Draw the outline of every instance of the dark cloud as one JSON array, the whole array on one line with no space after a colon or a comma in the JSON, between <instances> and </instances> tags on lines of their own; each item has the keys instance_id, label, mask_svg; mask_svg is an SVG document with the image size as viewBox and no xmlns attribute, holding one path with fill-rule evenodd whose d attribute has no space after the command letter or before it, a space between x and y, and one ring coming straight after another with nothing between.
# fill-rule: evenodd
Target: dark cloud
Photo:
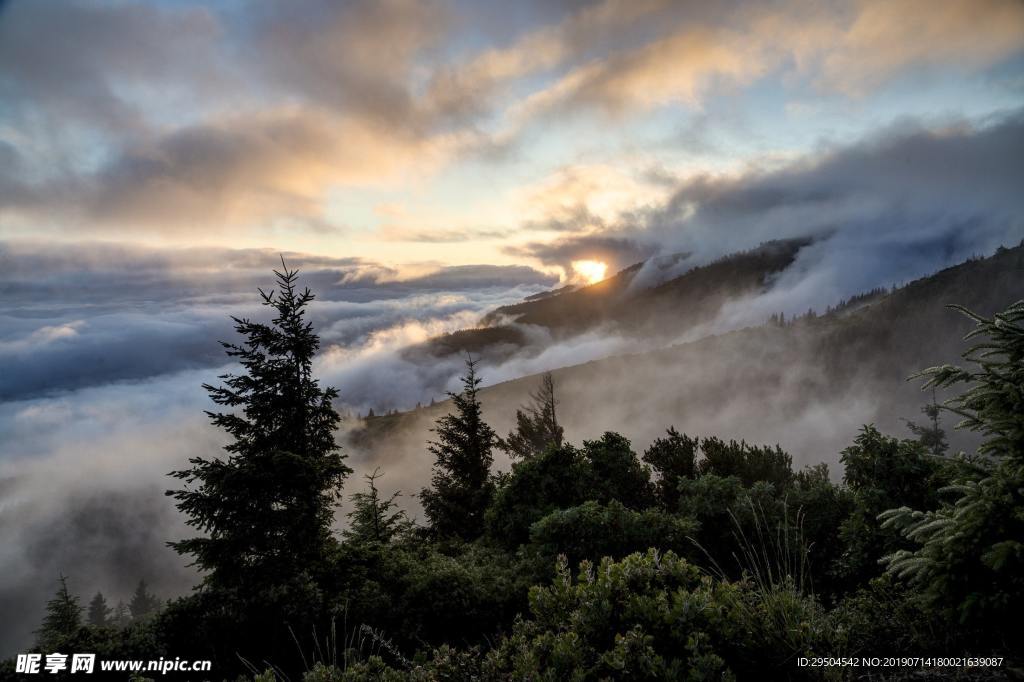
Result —
<instances>
[{"instance_id":1,"label":"dark cloud","mask_svg":"<svg viewBox=\"0 0 1024 682\"><path fill-rule=\"evenodd\" d=\"M335 2L324 0L303 0L285 7L277 3L265 3L257 21L249 55L280 88L299 94L310 101L342 110L347 114L378 121L395 130L426 134L434 125L433 116L438 113L416 96L411 83L416 60L438 44L451 25L452 20L446 4L434 1L414 2L403 0Z\"/></svg>"},{"instance_id":2,"label":"dark cloud","mask_svg":"<svg viewBox=\"0 0 1024 682\"><path fill-rule=\"evenodd\" d=\"M215 91L224 76L217 50L220 29L216 17L204 8L155 6L138 3L89 3L42 0L10 3L0 12L0 96L6 102L5 113L17 115L25 125L39 125L39 116L60 135L63 122L70 120L122 136L147 127L145 116L127 94L128 86L143 86L156 80L164 84L164 92L185 91L196 95Z\"/></svg>"},{"instance_id":3,"label":"dark cloud","mask_svg":"<svg viewBox=\"0 0 1024 682\"><path fill-rule=\"evenodd\" d=\"M531 267L523 266L467 265L465 266L449 266L431 274L403 281L405 285L418 288L460 290L487 287L505 287L510 288L523 285L541 285L550 287L558 283L558 277L550 275L543 275Z\"/></svg>"},{"instance_id":4,"label":"dark cloud","mask_svg":"<svg viewBox=\"0 0 1024 682\"><path fill-rule=\"evenodd\" d=\"M571 272L571 262L575 260L593 260L605 262L612 272L644 260L658 251L657 245L646 243L635 238L599 234L568 237L551 242L532 242L525 245L507 247L504 251L510 255L535 259L546 265L562 267Z\"/></svg>"},{"instance_id":5,"label":"dark cloud","mask_svg":"<svg viewBox=\"0 0 1024 682\"><path fill-rule=\"evenodd\" d=\"M578 232L604 229L607 221L593 213L585 204L581 203L571 207L561 207L558 215L550 216L540 220L528 221L523 224L523 229L558 232Z\"/></svg>"},{"instance_id":6,"label":"dark cloud","mask_svg":"<svg viewBox=\"0 0 1024 682\"><path fill-rule=\"evenodd\" d=\"M528 245L514 250L517 255L534 257L546 264L563 264L571 259L603 256L616 265L656 252L664 255L687 253L689 258L661 275L667 278L688 268L774 239L815 237L815 244L801 251L797 264L776 282L773 305L789 296L794 312L820 306L880 284L908 281L978 254L991 252L999 245L1017 243L1024 235L1024 166L1018 161L1024 154L1024 112L1016 111L973 125L958 120L933 128L911 121L901 121L852 145L830 147L810 156L766 169L755 168L734 176L698 176L681 182L665 204L633 213L596 235Z\"/></svg>"}]
</instances>

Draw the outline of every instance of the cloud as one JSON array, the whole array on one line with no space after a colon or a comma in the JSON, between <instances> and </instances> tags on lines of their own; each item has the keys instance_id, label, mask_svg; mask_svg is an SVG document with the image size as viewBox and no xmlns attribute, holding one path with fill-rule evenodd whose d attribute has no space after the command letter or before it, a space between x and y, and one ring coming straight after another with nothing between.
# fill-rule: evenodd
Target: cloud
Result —
<instances>
[{"instance_id":1,"label":"cloud","mask_svg":"<svg viewBox=\"0 0 1024 682\"><path fill-rule=\"evenodd\" d=\"M520 115L528 118L553 115L583 108L593 108L614 116L637 112L672 103L680 103L692 107L697 107L706 88L716 80L743 83L764 72L759 54L745 46L746 42L742 36L718 34L703 29L685 31L632 51L616 54L583 66L569 73L551 87L535 94L524 103Z\"/></svg>"},{"instance_id":2,"label":"cloud","mask_svg":"<svg viewBox=\"0 0 1024 682\"><path fill-rule=\"evenodd\" d=\"M414 2L407 0L364 1L337 3L320 0L304 0L285 9L274 3L264 3L266 10L258 20L257 37L250 46L249 57L264 68L277 87L299 95L308 102L329 106L343 113L344 117L376 122L394 132L417 137L427 136L435 126L433 107L416 96L413 85L418 58L441 41L448 32L452 20L447 6L440 2Z\"/></svg>"},{"instance_id":3,"label":"cloud","mask_svg":"<svg viewBox=\"0 0 1024 682\"><path fill-rule=\"evenodd\" d=\"M868 89L879 85L899 72L915 66L941 65L963 70L973 70L996 63L1021 50L1024 45L1024 5L1013 0L945 0L938 2L923 0L895 3L878 0L864 0L858 4L858 12L848 27L822 50L821 85L854 94L862 94Z\"/></svg>"},{"instance_id":4,"label":"cloud","mask_svg":"<svg viewBox=\"0 0 1024 682\"><path fill-rule=\"evenodd\" d=\"M134 381L223 364L223 353L217 341L234 336L230 316L264 317L255 289L273 285L271 270L280 267L279 254L266 250L194 249L158 249L86 243L67 248L37 244L0 242L0 289L5 299L0 311L0 364L8 368L0 377L0 400L14 400L118 382ZM409 274L368 261L285 253L289 266L300 270L301 280L319 296L309 314L331 344L362 344L373 331L410 321L460 314L463 324L471 325L488 310L553 286L558 279L524 266L473 265L452 267L434 266Z\"/></svg>"},{"instance_id":5,"label":"cloud","mask_svg":"<svg viewBox=\"0 0 1024 682\"><path fill-rule=\"evenodd\" d=\"M1024 8L1013 0L890 3L870 0L840 7L787 0L768 3L685 3L609 0L557 8L532 6L506 40L488 42L481 16L503 25L511 15L507 7L458 11L445 3L297 1L285 11L273 3L208 8L124 3L46 2L8 4L0 22L0 92L7 102L0 131L0 214L13 226L105 235L196 235L254 233L273 238L299 231L320 235L345 230L326 208L337 187L407 186L454 164L518 157L494 153L528 144L530 129L582 110L625 118L673 104L698 110L709 93L748 85L771 73L793 88L812 83L828 91L860 95L908 72L940 66L968 73L1004 62L1024 49ZM538 227L574 229L604 215L573 204Z\"/></svg>"},{"instance_id":6,"label":"cloud","mask_svg":"<svg viewBox=\"0 0 1024 682\"><path fill-rule=\"evenodd\" d=\"M572 66L510 110L514 130L567 113L593 111L613 117L631 116L670 104L679 104L699 112L708 93L715 89L743 87L773 72L791 86L808 80L823 90L858 96L916 68L948 67L969 73L996 64L1024 50L1024 7L1014 0L944 0L936 4L923 0L895 3L878 0L862 0L847 6L825 5L798 0L765 3L723 4L715 10L697 12L684 5L665 8L655 14L662 23L662 30L644 34L642 39L606 45L603 51L586 59L568 60Z\"/></svg>"},{"instance_id":7,"label":"cloud","mask_svg":"<svg viewBox=\"0 0 1024 682\"><path fill-rule=\"evenodd\" d=\"M607 263L610 273L639 262L656 253L659 249L656 245L628 237L599 234L567 237L550 242L538 241L504 248L505 253L515 256L534 259L545 265L561 267L568 277L572 270L571 262L577 260L592 260Z\"/></svg>"},{"instance_id":8,"label":"cloud","mask_svg":"<svg viewBox=\"0 0 1024 682\"><path fill-rule=\"evenodd\" d=\"M425 172L442 161L455 141L449 138L424 140L355 119L343 119L307 108L295 107L228 117L183 128L131 145L87 176L73 173L9 191L15 197L6 207L19 213L61 215L77 224L91 225L94 233L130 234L141 229L194 234L280 227L318 231L342 229L326 221L324 200L329 189L335 186L377 184L415 167Z\"/></svg>"},{"instance_id":9,"label":"cloud","mask_svg":"<svg viewBox=\"0 0 1024 682\"><path fill-rule=\"evenodd\" d=\"M229 77L217 46L222 32L217 18L205 8L156 6L133 2L112 4L42 1L6 3L0 12L0 92L21 125L44 128L62 141L68 141L67 123L96 127L108 134L129 135L150 127L140 101L141 95L158 99L178 92L189 99L215 93ZM162 91L148 90L155 80L163 85Z\"/></svg>"},{"instance_id":10,"label":"cloud","mask_svg":"<svg viewBox=\"0 0 1024 682\"><path fill-rule=\"evenodd\" d=\"M522 220L521 229L561 232L597 232L627 214L657 203L665 198L667 185L646 173L633 173L613 164L571 164L560 168L540 180L517 189L515 201Z\"/></svg>"},{"instance_id":11,"label":"cloud","mask_svg":"<svg viewBox=\"0 0 1024 682\"><path fill-rule=\"evenodd\" d=\"M499 229L426 229L406 228L395 225L390 225L378 230L377 235L380 239L387 241L429 243L455 243L471 241L492 240L499 240L509 236L510 231Z\"/></svg>"},{"instance_id":12,"label":"cloud","mask_svg":"<svg viewBox=\"0 0 1024 682\"><path fill-rule=\"evenodd\" d=\"M1017 111L974 125L959 120L927 127L914 121L903 121L851 145L834 147L773 169L750 171L729 177L701 176L684 182L660 210L648 216L648 235L675 249L713 257L769 239L815 235L842 235L869 240L897 239L911 243L921 239L943 239L959 233L961 245L950 258L971 255L960 250L970 243L981 252L990 250L1020 229L1021 194L1016 189L1024 177L1016 158L1024 149L1024 113Z\"/></svg>"}]
</instances>

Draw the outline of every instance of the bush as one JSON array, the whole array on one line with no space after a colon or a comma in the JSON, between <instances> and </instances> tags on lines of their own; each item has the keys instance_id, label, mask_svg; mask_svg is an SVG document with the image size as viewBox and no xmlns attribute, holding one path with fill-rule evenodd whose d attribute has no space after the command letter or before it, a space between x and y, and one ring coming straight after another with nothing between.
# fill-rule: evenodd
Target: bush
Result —
<instances>
[{"instance_id":1,"label":"bush","mask_svg":"<svg viewBox=\"0 0 1024 682\"><path fill-rule=\"evenodd\" d=\"M662 555L653 550L616 561L604 558L598 566L584 560L574 581L563 558L559 563L553 584L530 590L531 619L518 622L513 634L489 655L491 667L517 679L551 680L596 679L720 679L731 676L769 678L796 674L796 656L828 652L824 614L818 603L783 585L765 591L748 581L734 583L716 580L671 552Z\"/></svg>"},{"instance_id":2,"label":"bush","mask_svg":"<svg viewBox=\"0 0 1024 682\"><path fill-rule=\"evenodd\" d=\"M531 527L531 544L540 553L552 558L564 553L573 564L585 559L597 560L606 556L620 558L628 554L654 547L691 556L695 548L689 537L695 533L698 524L687 518L651 509L639 512L628 509L616 500L605 505L590 501L581 505L549 514Z\"/></svg>"},{"instance_id":3,"label":"bush","mask_svg":"<svg viewBox=\"0 0 1024 682\"><path fill-rule=\"evenodd\" d=\"M512 471L501 484L493 502L486 514L486 521L489 537L500 545L512 549L528 542L531 526L552 511L571 507L581 503L587 499L587 482L590 478L588 464L580 450L568 444L551 449L537 456L515 464Z\"/></svg>"}]
</instances>

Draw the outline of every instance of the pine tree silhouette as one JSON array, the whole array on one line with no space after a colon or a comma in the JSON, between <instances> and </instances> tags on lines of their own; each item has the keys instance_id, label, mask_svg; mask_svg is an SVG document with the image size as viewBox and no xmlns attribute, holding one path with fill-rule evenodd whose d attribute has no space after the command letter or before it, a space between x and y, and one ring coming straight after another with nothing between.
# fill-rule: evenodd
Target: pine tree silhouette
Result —
<instances>
[{"instance_id":1,"label":"pine tree silhouette","mask_svg":"<svg viewBox=\"0 0 1024 682\"><path fill-rule=\"evenodd\" d=\"M420 492L420 498L433 533L443 537L458 537L469 541L481 535L484 528L484 512L493 495L494 486L490 473L492 451L497 439L493 430L484 422L478 392L481 379L476 372L477 361L470 356L466 360L466 374L462 378L463 390L459 393L448 393L456 412L440 417L434 430L438 439L430 443L429 450L435 458L431 487Z\"/></svg>"},{"instance_id":2,"label":"pine tree silhouette","mask_svg":"<svg viewBox=\"0 0 1024 682\"><path fill-rule=\"evenodd\" d=\"M57 591L53 598L47 603L45 616L40 629L36 631L38 648L46 652L58 651L66 640L77 632L81 625L82 608L77 597L71 594L67 585L67 578L61 574L58 580L59 586Z\"/></svg>"},{"instance_id":3,"label":"pine tree silhouette","mask_svg":"<svg viewBox=\"0 0 1024 682\"><path fill-rule=\"evenodd\" d=\"M98 590L89 604L87 614L87 620L90 625L96 627L104 627L110 625L110 618L113 610L109 607L105 598Z\"/></svg>"},{"instance_id":4,"label":"pine tree silhouette","mask_svg":"<svg viewBox=\"0 0 1024 682\"><path fill-rule=\"evenodd\" d=\"M259 291L263 304L275 313L270 325L233 317L236 331L245 339L241 345L222 342L229 356L238 360L244 373L223 375L224 386L203 385L215 403L232 410L224 413L208 412L213 424L227 431L233 439L225 448L228 458L192 457L189 468L171 474L186 483L183 489L168 491L188 518L188 523L206 535L170 543L179 553L194 556L194 564L206 572L205 581L211 585L245 589L248 594L259 594L266 586L278 586L323 563L331 538L334 503L340 498L343 482L350 472L333 436L340 419L331 402L338 396L334 388L322 389L312 375L312 362L320 341L304 314L314 295L307 288L300 293L296 287L298 272L287 267L282 259L282 271L275 271L279 291Z\"/></svg>"}]
</instances>

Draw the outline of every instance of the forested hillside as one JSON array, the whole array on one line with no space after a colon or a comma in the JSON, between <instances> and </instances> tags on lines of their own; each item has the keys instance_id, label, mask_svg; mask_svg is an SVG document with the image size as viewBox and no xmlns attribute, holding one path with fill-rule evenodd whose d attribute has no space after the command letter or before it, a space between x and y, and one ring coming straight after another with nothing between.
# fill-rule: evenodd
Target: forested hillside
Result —
<instances>
[{"instance_id":1,"label":"forested hillside","mask_svg":"<svg viewBox=\"0 0 1024 682\"><path fill-rule=\"evenodd\" d=\"M204 575L195 592L133 618L84 620L70 567L40 627L36 651L96 651L101 657L153 659L162 656L214 660L212 679L301 680L497 680L838 679L863 675L912 679L999 679L1022 674L1024 641L1016 622L1024 601L1024 302L999 301L1020 291L1024 251L1018 246L825 315L783 321L641 356L616 358L484 390L478 361L468 360L460 388L445 402L416 414L433 422L418 448L431 473L403 494L417 494L424 513L413 520L381 486L402 472L384 466L359 481L351 473L356 460L336 443L335 389L320 386L311 371L319 340L304 314L313 294L298 289L296 272L282 271L276 292L263 295L273 321L236 320L237 339L227 350L242 362L236 373L206 388L221 412L211 413L212 426L230 435L225 454L199 452L167 485L195 536L167 540ZM912 368L926 371L910 385L925 408L905 438L864 422L831 455L839 466L797 462L775 434L823 426L834 436L842 432L822 405L840 408L855 394L884 410ZM856 656L976 657L973 663L828 670L800 665L801 659ZM641 419L660 422L660 435L641 447L609 424ZM386 450L397 437L402 418L392 417L359 447ZM975 448L959 454L949 444L954 419L974 435ZM492 418L500 396L520 395L500 426ZM931 356L963 353L961 364L927 368ZM588 390L605 404L577 407ZM703 429L689 428L695 413L709 419ZM768 437L746 435L775 421ZM339 534L332 523L338 513L348 520ZM952 312L943 303L968 305Z\"/></svg>"}]
</instances>

